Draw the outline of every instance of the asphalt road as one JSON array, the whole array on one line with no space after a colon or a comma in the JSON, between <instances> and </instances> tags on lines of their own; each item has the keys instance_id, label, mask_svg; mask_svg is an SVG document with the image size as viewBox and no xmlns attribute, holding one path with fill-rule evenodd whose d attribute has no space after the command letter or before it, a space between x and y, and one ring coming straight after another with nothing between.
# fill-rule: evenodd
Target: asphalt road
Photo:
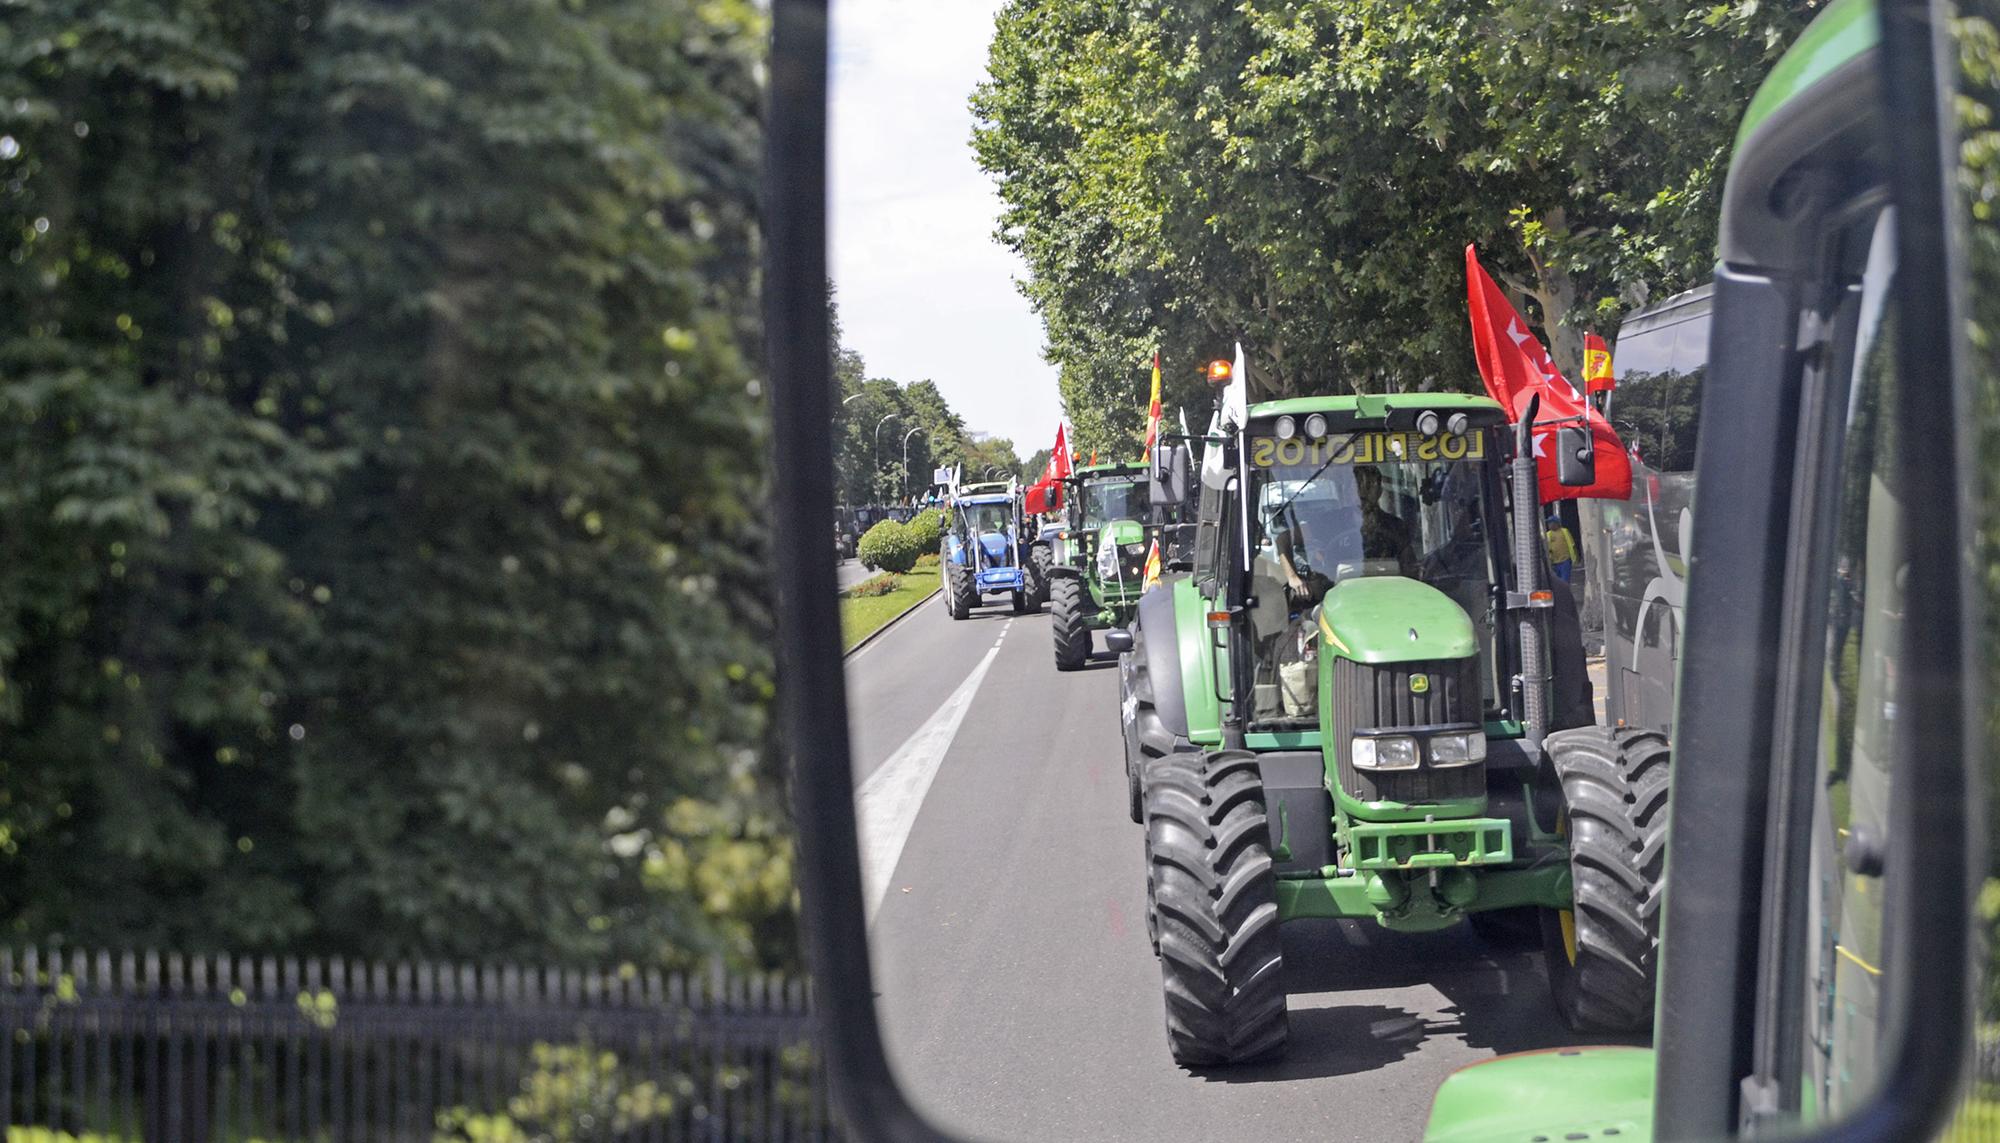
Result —
<instances>
[{"instance_id":1,"label":"asphalt road","mask_svg":"<svg viewBox=\"0 0 2000 1143\"><path fill-rule=\"evenodd\" d=\"M1492 951L1467 929L1413 937L1359 922L1296 921L1284 930L1292 1043L1279 1064L1192 1074L1172 1064L1165 1044L1160 974L1144 933L1142 837L1125 812L1114 664L1104 658L1082 673L1058 674L1053 668L1047 615L1013 616L1003 604L954 623L933 601L848 661L863 858L880 905L871 922L878 995L892 1061L916 1103L942 1124L980 1139L1402 1140L1419 1138L1433 1092L1453 1069L1498 1054L1595 1040L1569 1033L1552 1014L1538 953Z\"/></svg>"}]
</instances>

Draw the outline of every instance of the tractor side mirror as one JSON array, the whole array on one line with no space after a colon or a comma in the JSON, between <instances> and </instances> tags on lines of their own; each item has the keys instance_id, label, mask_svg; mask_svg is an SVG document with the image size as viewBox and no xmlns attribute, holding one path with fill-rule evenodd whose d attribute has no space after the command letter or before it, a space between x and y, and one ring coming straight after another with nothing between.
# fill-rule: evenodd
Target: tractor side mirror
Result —
<instances>
[{"instance_id":1,"label":"tractor side mirror","mask_svg":"<svg viewBox=\"0 0 2000 1143\"><path fill-rule=\"evenodd\" d=\"M1557 430L1557 466L1559 483L1565 487L1584 487L1595 483L1595 462L1593 441L1588 426L1564 425Z\"/></svg>"},{"instance_id":2,"label":"tractor side mirror","mask_svg":"<svg viewBox=\"0 0 2000 1143\"><path fill-rule=\"evenodd\" d=\"M1181 506L1187 500L1189 473L1188 455L1185 449L1171 444L1159 444L1153 448L1149 473L1149 491L1150 505L1156 509Z\"/></svg>"},{"instance_id":3,"label":"tractor side mirror","mask_svg":"<svg viewBox=\"0 0 2000 1143\"><path fill-rule=\"evenodd\" d=\"M1128 630L1120 628L1114 628L1106 631L1104 638L1104 644L1107 650L1120 654L1131 651L1133 647L1133 637Z\"/></svg>"}]
</instances>

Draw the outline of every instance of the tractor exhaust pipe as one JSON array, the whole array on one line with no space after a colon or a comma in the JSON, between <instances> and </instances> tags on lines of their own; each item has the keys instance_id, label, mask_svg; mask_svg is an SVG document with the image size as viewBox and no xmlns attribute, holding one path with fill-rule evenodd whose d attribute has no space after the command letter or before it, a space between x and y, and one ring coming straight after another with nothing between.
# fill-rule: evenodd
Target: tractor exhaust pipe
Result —
<instances>
[{"instance_id":1,"label":"tractor exhaust pipe","mask_svg":"<svg viewBox=\"0 0 2000 1143\"><path fill-rule=\"evenodd\" d=\"M1520 655L1520 686L1526 744L1531 751L1539 750L1549 724L1549 656L1543 611L1548 607L1542 575L1538 474L1532 446L1533 427L1541 401L1533 395L1515 429L1515 454L1511 463L1512 499L1514 510L1514 559L1517 575L1515 608L1518 619Z\"/></svg>"}]
</instances>

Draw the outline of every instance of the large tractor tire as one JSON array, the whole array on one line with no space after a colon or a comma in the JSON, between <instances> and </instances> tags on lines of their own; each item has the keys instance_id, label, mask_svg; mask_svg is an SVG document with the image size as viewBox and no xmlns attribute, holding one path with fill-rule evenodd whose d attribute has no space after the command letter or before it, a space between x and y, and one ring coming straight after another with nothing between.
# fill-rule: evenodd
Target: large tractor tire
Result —
<instances>
[{"instance_id":1,"label":"large tractor tire","mask_svg":"<svg viewBox=\"0 0 2000 1143\"><path fill-rule=\"evenodd\" d=\"M1091 654L1091 634L1089 626L1088 601L1082 580L1074 575L1064 575L1054 579L1051 585L1052 628L1056 668L1061 671L1078 670L1086 664Z\"/></svg>"},{"instance_id":2,"label":"large tractor tire","mask_svg":"<svg viewBox=\"0 0 2000 1143\"><path fill-rule=\"evenodd\" d=\"M1263 787L1255 755L1246 751L1220 751L1210 754L1178 753L1161 760L1146 773L1145 812L1169 1045L1174 1061L1188 1069L1246 1063L1281 1056L1287 1047L1288 1031L1278 914Z\"/></svg>"},{"instance_id":3,"label":"large tractor tire","mask_svg":"<svg viewBox=\"0 0 2000 1143\"><path fill-rule=\"evenodd\" d=\"M1051 560L1051 552L1046 544L1037 543L1030 546L1024 568L1027 585L1025 593L1026 609L1029 613L1036 613L1042 610L1049 598L1050 582L1048 573Z\"/></svg>"},{"instance_id":4,"label":"large tractor tire","mask_svg":"<svg viewBox=\"0 0 2000 1143\"><path fill-rule=\"evenodd\" d=\"M1567 835L1573 884L1573 909L1541 911L1543 954L1556 1007L1567 1024L1577 1031L1643 1032L1652 1026L1657 974L1670 761L1667 739L1653 731L1590 726L1550 734L1545 744L1564 798L1557 831Z\"/></svg>"}]
</instances>

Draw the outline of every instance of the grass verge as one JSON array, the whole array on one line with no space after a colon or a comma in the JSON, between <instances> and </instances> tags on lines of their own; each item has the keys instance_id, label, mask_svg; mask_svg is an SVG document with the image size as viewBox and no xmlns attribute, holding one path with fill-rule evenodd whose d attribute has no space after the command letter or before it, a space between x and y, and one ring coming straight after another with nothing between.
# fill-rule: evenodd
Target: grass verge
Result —
<instances>
[{"instance_id":1,"label":"grass verge","mask_svg":"<svg viewBox=\"0 0 2000 1143\"><path fill-rule=\"evenodd\" d=\"M844 593L840 602L844 651L848 650L901 615L937 588L938 581L934 557L928 570L922 565L903 576L879 575ZM884 581L895 581L883 591Z\"/></svg>"}]
</instances>

